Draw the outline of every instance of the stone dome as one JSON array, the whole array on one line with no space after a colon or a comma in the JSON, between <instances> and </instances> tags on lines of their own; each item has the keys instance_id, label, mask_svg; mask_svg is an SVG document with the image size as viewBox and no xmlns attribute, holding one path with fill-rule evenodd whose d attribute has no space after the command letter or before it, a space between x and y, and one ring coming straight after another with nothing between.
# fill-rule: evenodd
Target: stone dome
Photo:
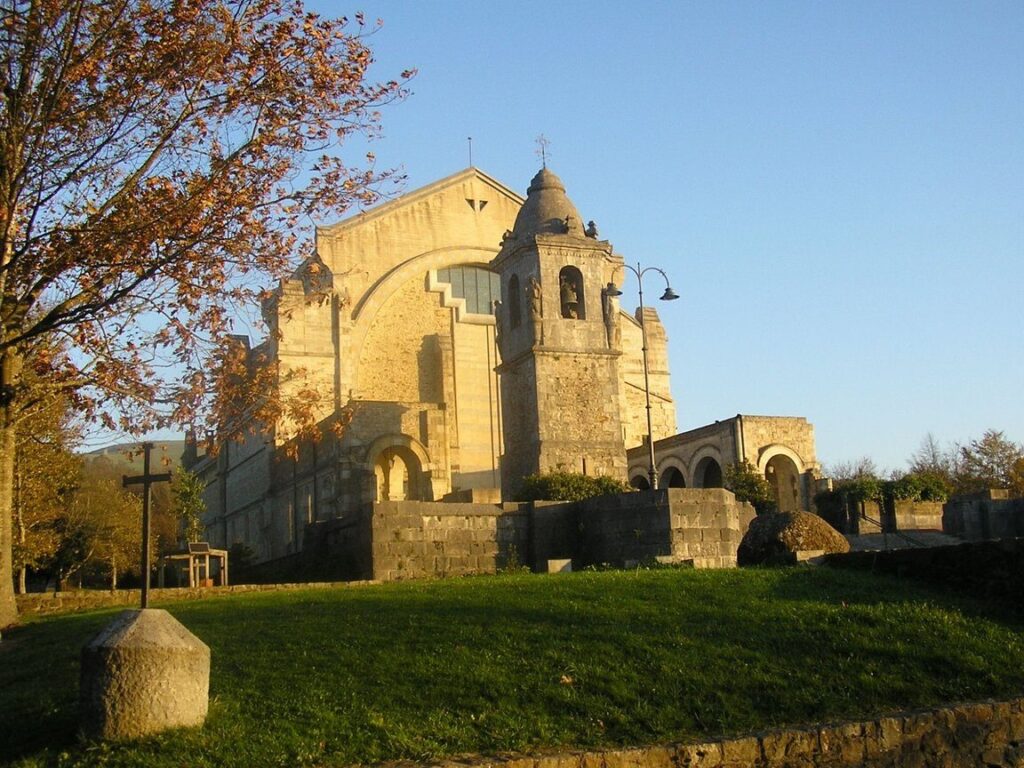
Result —
<instances>
[{"instance_id":1,"label":"stone dome","mask_svg":"<svg viewBox=\"0 0 1024 768\"><path fill-rule=\"evenodd\" d=\"M544 167L534 177L527 192L527 197L517 216L513 229L513 234L518 237L540 234L568 234L584 237L583 223L577 209L567 196L564 185L557 175ZM569 222L568 231L566 227L567 216Z\"/></svg>"}]
</instances>

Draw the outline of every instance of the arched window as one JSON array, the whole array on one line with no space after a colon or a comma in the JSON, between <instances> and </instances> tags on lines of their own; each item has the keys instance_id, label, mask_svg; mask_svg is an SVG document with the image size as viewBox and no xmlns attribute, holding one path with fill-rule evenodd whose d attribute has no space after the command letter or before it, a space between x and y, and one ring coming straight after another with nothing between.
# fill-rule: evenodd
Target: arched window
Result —
<instances>
[{"instance_id":1,"label":"arched window","mask_svg":"<svg viewBox=\"0 0 1024 768\"><path fill-rule=\"evenodd\" d=\"M581 272L575 267L567 266L562 268L559 274L559 287L561 303L561 317L568 319L585 319L585 301L583 279Z\"/></svg>"},{"instance_id":2,"label":"arched window","mask_svg":"<svg viewBox=\"0 0 1024 768\"><path fill-rule=\"evenodd\" d=\"M517 275L513 274L509 279L508 288L508 302L509 322L510 328L515 328L519 327L521 320L521 292L520 283Z\"/></svg>"}]
</instances>

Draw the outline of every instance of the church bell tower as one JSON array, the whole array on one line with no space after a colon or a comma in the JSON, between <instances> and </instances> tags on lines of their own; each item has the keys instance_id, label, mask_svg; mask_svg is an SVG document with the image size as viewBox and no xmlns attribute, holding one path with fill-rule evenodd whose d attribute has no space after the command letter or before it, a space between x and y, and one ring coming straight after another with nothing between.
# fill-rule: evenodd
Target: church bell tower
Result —
<instances>
[{"instance_id":1,"label":"church bell tower","mask_svg":"<svg viewBox=\"0 0 1024 768\"><path fill-rule=\"evenodd\" d=\"M592 222L585 228L560 179L545 167L534 177L513 229L505 234L500 250L490 265L500 276L502 303L494 308L497 319L504 442L501 470L503 497L513 499L525 475L561 470L626 479L627 470L619 389L619 364L621 345L617 301L608 288L622 269L622 258L614 254L610 242L599 240Z\"/></svg>"}]
</instances>

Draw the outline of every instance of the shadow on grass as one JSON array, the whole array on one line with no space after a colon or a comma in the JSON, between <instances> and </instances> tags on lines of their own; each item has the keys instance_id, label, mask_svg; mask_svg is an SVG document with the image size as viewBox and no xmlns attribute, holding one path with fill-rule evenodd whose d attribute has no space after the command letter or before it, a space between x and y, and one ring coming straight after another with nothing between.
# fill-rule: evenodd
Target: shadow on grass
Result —
<instances>
[{"instance_id":1,"label":"shadow on grass","mask_svg":"<svg viewBox=\"0 0 1024 768\"><path fill-rule=\"evenodd\" d=\"M3 702L3 716L0 720L0 757L14 759L47 747L64 747L74 743L78 725L77 714L81 647L121 610L107 610L101 612L57 617L29 623L5 633L0 648L0 698Z\"/></svg>"}]
</instances>

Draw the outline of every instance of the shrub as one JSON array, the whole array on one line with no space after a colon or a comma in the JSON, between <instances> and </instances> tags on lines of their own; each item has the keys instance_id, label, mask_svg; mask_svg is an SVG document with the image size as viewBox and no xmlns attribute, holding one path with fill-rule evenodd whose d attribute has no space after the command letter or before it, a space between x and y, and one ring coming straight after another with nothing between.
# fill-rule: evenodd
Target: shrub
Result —
<instances>
[{"instance_id":1,"label":"shrub","mask_svg":"<svg viewBox=\"0 0 1024 768\"><path fill-rule=\"evenodd\" d=\"M738 501L751 503L758 515L778 511L774 492L771 486L765 478L749 461L745 460L739 463L729 464L725 469L723 479L724 487L734 493Z\"/></svg>"},{"instance_id":2,"label":"shrub","mask_svg":"<svg viewBox=\"0 0 1024 768\"><path fill-rule=\"evenodd\" d=\"M549 473L529 475L525 477L515 500L522 501L548 500L553 501L576 501L597 496L624 493L633 490L628 484L610 477L602 476L589 476L578 473L558 471Z\"/></svg>"}]
</instances>

